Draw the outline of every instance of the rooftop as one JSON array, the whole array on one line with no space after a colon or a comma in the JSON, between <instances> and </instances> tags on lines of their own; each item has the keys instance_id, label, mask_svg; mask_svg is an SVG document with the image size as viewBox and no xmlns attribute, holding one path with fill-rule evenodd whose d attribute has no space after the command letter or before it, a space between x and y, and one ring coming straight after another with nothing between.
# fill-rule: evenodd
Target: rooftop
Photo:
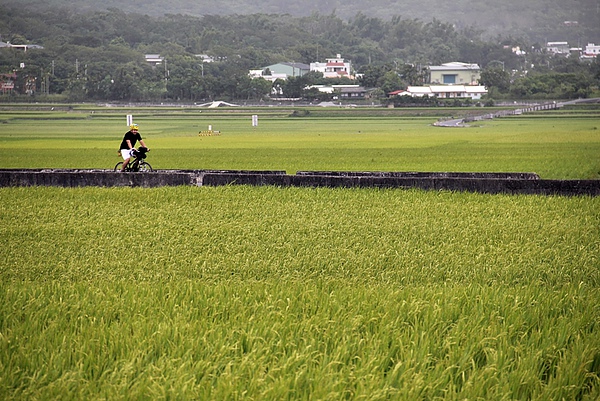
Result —
<instances>
[{"instance_id":1,"label":"rooftop","mask_svg":"<svg viewBox=\"0 0 600 401\"><path fill-rule=\"evenodd\" d=\"M459 70L479 70L480 68L478 64L465 63L459 62L453 62L449 63L445 63L439 66L430 66L429 69L433 71Z\"/></svg>"}]
</instances>

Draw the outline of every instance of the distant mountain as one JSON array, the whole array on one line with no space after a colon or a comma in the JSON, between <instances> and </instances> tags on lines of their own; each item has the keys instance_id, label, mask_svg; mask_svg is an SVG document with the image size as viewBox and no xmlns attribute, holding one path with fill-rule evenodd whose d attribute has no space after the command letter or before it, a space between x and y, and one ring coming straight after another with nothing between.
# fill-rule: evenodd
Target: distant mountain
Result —
<instances>
[{"instance_id":1,"label":"distant mountain","mask_svg":"<svg viewBox=\"0 0 600 401\"><path fill-rule=\"evenodd\" d=\"M567 36L572 38L576 37L583 41L600 41L600 2L596 0L458 0L449 1L445 0L368 0L307 0L292 2L285 0L117 0L6 0L0 0L0 4L13 4L17 1L24 8L65 7L78 12L118 9L128 13L138 13L153 16L161 16L167 14L185 14L194 16L211 15L256 14L289 14L293 16L304 16L314 14L334 14L343 19L350 20L360 14L385 20L398 17L429 21L434 18L454 24L458 29L473 27L481 29L491 38L497 35L506 36L527 37L528 39L554 41L563 40Z\"/></svg>"}]
</instances>

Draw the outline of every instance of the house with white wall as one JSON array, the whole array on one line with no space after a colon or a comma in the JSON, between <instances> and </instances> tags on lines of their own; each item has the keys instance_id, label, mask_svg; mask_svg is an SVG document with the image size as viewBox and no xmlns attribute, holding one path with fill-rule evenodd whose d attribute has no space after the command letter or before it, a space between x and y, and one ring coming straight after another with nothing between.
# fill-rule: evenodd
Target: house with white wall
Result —
<instances>
[{"instance_id":1,"label":"house with white wall","mask_svg":"<svg viewBox=\"0 0 600 401\"><path fill-rule=\"evenodd\" d=\"M325 63L319 62L314 62L310 64L310 71L321 72L325 78L336 78L347 77L351 79L354 79L352 72L351 62L346 60L340 56L342 54L337 54L335 58L327 58Z\"/></svg>"},{"instance_id":2,"label":"house with white wall","mask_svg":"<svg viewBox=\"0 0 600 401\"><path fill-rule=\"evenodd\" d=\"M306 89L317 89L321 93L331 94L332 96L337 93L341 99L361 99L365 98L367 91L365 88L359 85L349 84L347 85L341 84L337 85L312 85L307 87Z\"/></svg>"},{"instance_id":3,"label":"house with white wall","mask_svg":"<svg viewBox=\"0 0 600 401\"><path fill-rule=\"evenodd\" d=\"M592 43L588 43L583 51L581 58L589 59L591 58L595 58L600 55L600 45L596 45Z\"/></svg>"},{"instance_id":4,"label":"house with white wall","mask_svg":"<svg viewBox=\"0 0 600 401\"><path fill-rule=\"evenodd\" d=\"M430 85L428 86L408 86L406 90L392 92L390 95L401 96L423 97L426 96L436 97L442 99L463 98L461 99L469 98L473 100L480 100L482 96L488 93L487 89L481 85Z\"/></svg>"},{"instance_id":5,"label":"house with white wall","mask_svg":"<svg viewBox=\"0 0 600 401\"><path fill-rule=\"evenodd\" d=\"M429 74L429 84L462 85L477 85L480 78L480 67L476 64L457 62L451 62L436 66L428 66Z\"/></svg>"},{"instance_id":6,"label":"house with white wall","mask_svg":"<svg viewBox=\"0 0 600 401\"><path fill-rule=\"evenodd\" d=\"M9 48L22 49L25 53L29 49L44 49L44 47L39 45L31 44L26 44L16 45L12 44L9 42L4 42L0 41L0 48Z\"/></svg>"},{"instance_id":7,"label":"house with white wall","mask_svg":"<svg viewBox=\"0 0 600 401\"><path fill-rule=\"evenodd\" d=\"M570 54L570 48L568 42L547 42L546 47L547 52L554 54L560 55L564 55L566 56Z\"/></svg>"},{"instance_id":8,"label":"house with white wall","mask_svg":"<svg viewBox=\"0 0 600 401\"><path fill-rule=\"evenodd\" d=\"M163 63L164 61L164 57L160 56L160 54L145 54L145 61L149 64L153 66L157 66Z\"/></svg>"}]
</instances>

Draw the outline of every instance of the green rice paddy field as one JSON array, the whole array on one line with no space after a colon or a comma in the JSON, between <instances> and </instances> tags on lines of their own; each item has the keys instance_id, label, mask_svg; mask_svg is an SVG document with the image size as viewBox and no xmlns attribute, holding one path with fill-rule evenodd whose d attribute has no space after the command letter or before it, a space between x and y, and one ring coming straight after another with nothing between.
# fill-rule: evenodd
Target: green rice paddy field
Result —
<instances>
[{"instance_id":1,"label":"green rice paddy field","mask_svg":"<svg viewBox=\"0 0 600 401\"><path fill-rule=\"evenodd\" d=\"M312 111L308 118L290 117L291 110L265 108L259 111L239 109L209 111L166 109L107 109L55 111L0 110L0 168L111 168L120 160L116 151L126 129L126 115L131 113L151 151L148 161L157 169L248 169L284 170L292 174L299 170L420 171L535 172L545 179L600 179L600 109L578 113L552 112L478 122L469 128L443 128L431 126L441 115L429 115L431 110L414 110L407 116L382 110L365 111L361 110ZM221 135L199 136L199 132L208 130L209 125ZM258 127L252 127L251 114L258 114ZM440 110L448 115L461 110Z\"/></svg>"},{"instance_id":2,"label":"green rice paddy field","mask_svg":"<svg viewBox=\"0 0 600 401\"><path fill-rule=\"evenodd\" d=\"M125 400L167 399L234 400L598 400L600 391L600 197L517 196L391 189L327 189L230 186L226 187L121 188L0 188L0 400L88 399ZM467 129L434 128L434 116L334 116L294 118L276 110L261 114L256 129L244 112L185 113L136 110L132 111L151 150L148 159L157 169L268 169L287 170L468 171L535 171L544 178L599 179L600 170L600 124L594 113L536 115L486 121ZM124 112L54 112L0 111L0 168L111 168L118 160L116 150L125 128ZM210 124L220 135L198 136Z\"/></svg>"}]
</instances>

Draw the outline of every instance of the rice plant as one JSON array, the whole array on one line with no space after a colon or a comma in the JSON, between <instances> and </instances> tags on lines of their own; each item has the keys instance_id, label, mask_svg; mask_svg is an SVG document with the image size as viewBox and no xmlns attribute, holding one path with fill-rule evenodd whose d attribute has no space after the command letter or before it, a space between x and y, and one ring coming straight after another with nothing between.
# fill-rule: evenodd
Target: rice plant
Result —
<instances>
[{"instance_id":1,"label":"rice plant","mask_svg":"<svg viewBox=\"0 0 600 401\"><path fill-rule=\"evenodd\" d=\"M245 187L187 188L0 188L0 399L473 399L592 400L600 398L599 274L600 199L587 197L511 196L408 190Z\"/></svg>"}]
</instances>

